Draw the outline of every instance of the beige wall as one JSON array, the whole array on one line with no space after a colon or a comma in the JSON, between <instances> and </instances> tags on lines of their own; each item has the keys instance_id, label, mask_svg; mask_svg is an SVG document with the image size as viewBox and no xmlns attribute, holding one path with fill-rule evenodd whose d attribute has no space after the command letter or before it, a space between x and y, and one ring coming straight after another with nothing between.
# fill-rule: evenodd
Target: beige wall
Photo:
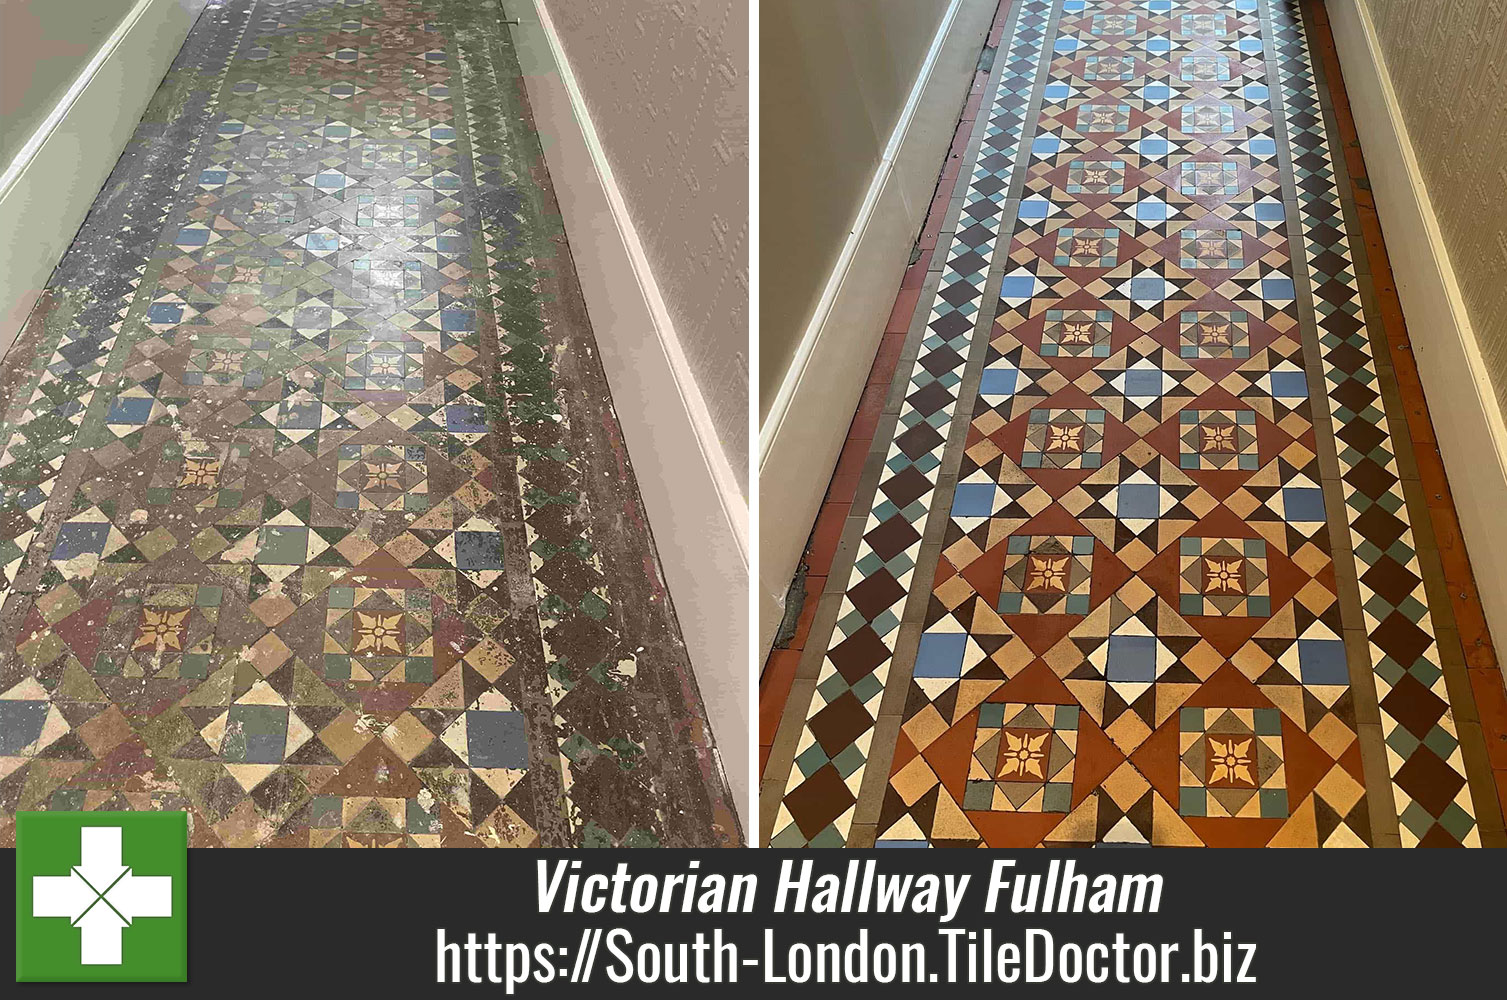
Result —
<instances>
[{"instance_id":1,"label":"beige wall","mask_svg":"<svg viewBox=\"0 0 1507 1000\"><path fill-rule=\"evenodd\" d=\"M760 161L761 215L760 417L766 415L826 284L948 4L948 0L762 0L760 17L761 101Z\"/></svg>"},{"instance_id":2,"label":"beige wall","mask_svg":"<svg viewBox=\"0 0 1507 1000\"><path fill-rule=\"evenodd\" d=\"M1507 408L1507 196L1503 190L1507 183L1507 41L1507 3L1497 0L1361 0L1374 28L1415 155L1497 399ZM1428 331L1414 330L1415 338L1428 336Z\"/></svg>"},{"instance_id":3,"label":"beige wall","mask_svg":"<svg viewBox=\"0 0 1507 1000\"><path fill-rule=\"evenodd\" d=\"M545 0L640 238L719 437L747 496L748 319L748 7L739 0Z\"/></svg>"}]
</instances>

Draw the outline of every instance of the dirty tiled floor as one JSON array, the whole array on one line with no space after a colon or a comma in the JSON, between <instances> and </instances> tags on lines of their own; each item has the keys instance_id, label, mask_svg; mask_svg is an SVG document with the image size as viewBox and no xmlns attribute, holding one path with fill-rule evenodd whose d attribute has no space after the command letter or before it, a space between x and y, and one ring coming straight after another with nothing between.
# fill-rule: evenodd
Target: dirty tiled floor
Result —
<instances>
[{"instance_id":1,"label":"dirty tiled floor","mask_svg":"<svg viewBox=\"0 0 1507 1000\"><path fill-rule=\"evenodd\" d=\"M902 289L871 388L889 392L880 417L860 412L807 560L814 585L793 643L768 664L761 838L776 846L1500 846L1507 844L1482 719L1500 719L1504 699L1416 380L1353 130L1328 45L1322 4L1276 0L1004 0L996 27L997 54L959 131L965 150L951 217L941 219L932 254Z\"/></svg>"},{"instance_id":2,"label":"dirty tiled floor","mask_svg":"<svg viewBox=\"0 0 1507 1000\"><path fill-rule=\"evenodd\" d=\"M2 370L0 561L4 591L0 669L0 841L11 839L14 811L44 809L187 809L196 845L341 846L723 845L741 840L692 676L662 585L507 36L496 5L439 0L230 0L205 11Z\"/></svg>"}]
</instances>

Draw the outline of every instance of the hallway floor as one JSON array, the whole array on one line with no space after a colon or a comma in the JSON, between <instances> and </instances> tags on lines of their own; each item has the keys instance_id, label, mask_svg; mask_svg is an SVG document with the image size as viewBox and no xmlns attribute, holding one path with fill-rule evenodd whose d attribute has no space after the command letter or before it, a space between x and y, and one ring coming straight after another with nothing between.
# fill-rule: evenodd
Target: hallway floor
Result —
<instances>
[{"instance_id":1,"label":"hallway floor","mask_svg":"<svg viewBox=\"0 0 1507 1000\"><path fill-rule=\"evenodd\" d=\"M809 549L808 590L799 629L765 668L761 839L775 846L1507 846L1498 794L1507 708L1417 379L1348 113L1320 5L1284 0L1003 0L978 103L965 112L954 151L965 151L955 183L946 176Z\"/></svg>"},{"instance_id":2,"label":"hallway floor","mask_svg":"<svg viewBox=\"0 0 1507 1000\"><path fill-rule=\"evenodd\" d=\"M722 846L742 838L658 568L500 8L454 0L230 0L206 9L0 373L0 587L0 844L13 841L16 810L186 809L194 846Z\"/></svg>"}]
</instances>

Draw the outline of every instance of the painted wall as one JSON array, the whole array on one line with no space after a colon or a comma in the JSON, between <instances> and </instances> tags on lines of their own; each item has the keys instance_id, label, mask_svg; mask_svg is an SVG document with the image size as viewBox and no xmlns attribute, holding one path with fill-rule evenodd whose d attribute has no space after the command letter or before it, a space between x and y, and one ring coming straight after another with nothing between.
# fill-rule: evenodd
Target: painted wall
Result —
<instances>
[{"instance_id":1,"label":"painted wall","mask_svg":"<svg viewBox=\"0 0 1507 1000\"><path fill-rule=\"evenodd\" d=\"M1502 0L1361 0L1374 27L1415 155L1497 399L1507 408L1507 198L1502 191L1507 180L1507 68L1507 3ZM1414 331L1414 337L1427 337L1427 331Z\"/></svg>"},{"instance_id":2,"label":"painted wall","mask_svg":"<svg viewBox=\"0 0 1507 1000\"><path fill-rule=\"evenodd\" d=\"M206 0L0 0L0 354L9 349L101 188ZM57 108L61 113L50 126L46 122Z\"/></svg>"},{"instance_id":3,"label":"painted wall","mask_svg":"<svg viewBox=\"0 0 1507 1000\"><path fill-rule=\"evenodd\" d=\"M760 419L767 413L821 295L948 4L946 0L765 0L760 4L761 116L760 184L761 188Z\"/></svg>"},{"instance_id":4,"label":"painted wall","mask_svg":"<svg viewBox=\"0 0 1507 1000\"><path fill-rule=\"evenodd\" d=\"M746 498L748 487L748 126L748 7L739 0L545 0L668 308L691 369L711 411L712 420Z\"/></svg>"},{"instance_id":5,"label":"painted wall","mask_svg":"<svg viewBox=\"0 0 1507 1000\"><path fill-rule=\"evenodd\" d=\"M101 44L123 20L134 4L129 0L0 0L0 170L7 166L53 108Z\"/></svg>"}]
</instances>

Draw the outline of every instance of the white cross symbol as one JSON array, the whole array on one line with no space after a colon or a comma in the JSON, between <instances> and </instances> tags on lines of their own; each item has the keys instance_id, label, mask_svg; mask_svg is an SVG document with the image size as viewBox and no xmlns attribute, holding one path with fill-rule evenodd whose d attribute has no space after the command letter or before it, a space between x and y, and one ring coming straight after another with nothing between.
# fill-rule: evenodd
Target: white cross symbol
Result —
<instances>
[{"instance_id":1,"label":"white cross symbol","mask_svg":"<svg viewBox=\"0 0 1507 1000\"><path fill-rule=\"evenodd\" d=\"M121 931L137 917L167 917L172 915L172 876L137 876L121 860L121 827L86 827L81 830L81 863L64 876L33 876L33 917L64 917L81 930L81 965L121 965Z\"/></svg>"}]
</instances>

